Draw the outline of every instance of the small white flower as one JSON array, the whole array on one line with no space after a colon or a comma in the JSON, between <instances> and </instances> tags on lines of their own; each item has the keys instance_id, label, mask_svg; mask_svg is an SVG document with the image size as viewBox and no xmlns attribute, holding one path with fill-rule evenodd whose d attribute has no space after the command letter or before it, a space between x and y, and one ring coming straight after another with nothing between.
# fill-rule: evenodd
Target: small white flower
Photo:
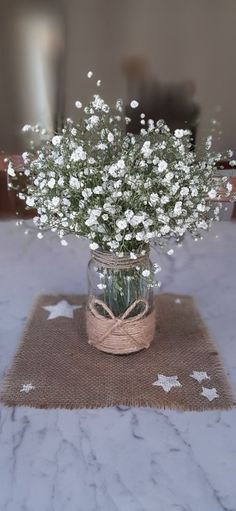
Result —
<instances>
[{"instance_id":1,"label":"small white flower","mask_svg":"<svg viewBox=\"0 0 236 511\"><path fill-rule=\"evenodd\" d=\"M61 156L59 156L59 157L55 159L55 163L60 166L63 166L64 164L64 158Z\"/></svg>"},{"instance_id":2,"label":"small white flower","mask_svg":"<svg viewBox=\"0 0 236 511\"><path fill-rule=\"evenodd\" d=\"M137 241L143 241L145 237L145 233L142 231L141 231L137 233L135 237Z\"/></svg>"},{"instance_id":3,"label":"small white flower","mask_svg":"<svg viewBox=\"0 0 236 511\"><path fill-rule=\"evenodd\" d=\"M117 167L122 170L125 169L125 163L123 159L121 159L117 161Z\"/></svg>"},{"instance_id":4,"label":"small white flower","mask_svg":"<svg viewBox=\"0 0 236 511\"><path fill-rule=\"evenodd\" d=\"M132 100L130 104L131 108L135 109L136 108L139 106L139 102L136 100Z\"/></svg>"},{"instance_id":5,"label":"small white flower","mask_svg":"<svg viewBox=\"0 0 236 511\"><path fill-rule=\"evenodd\" d=\"M82 161L86 159L86 153L83 149L82 146L78 146L73 152L70 157L71 161L76 162L80 160L82 160Z\"/></svg>"},{"instance_id":6,"label":"small white flower","mask_svg":"<svg viewBox=\"0 0 236 511\"><path fill-rule=\"evenodd\" d=\"M204 212L206 210L206 206L203 204L199 203L197 206L197 210L201 212Z\"/></svg>"},{"instance_id":7,"label":"small white flower","mask_svg":"<svg viewBox=\"0 0 236 511\"><path fill-rule=\"evenodd\" d=\"M118 99L116 102L116 109L121 112L122 112L123 105L123 101L122 99Z\"/></svg>"},{"instance_id":8,"label":"small white flower","mask_svg":"<svg viewBox=\"0 0 236 511\"><path fill-rule=\"evenodd\" d=\"M197 224L197 227L200 229L202 229L206 230L208 227L208 225L206 221L203 220Z\"/></svg>"},{"instance_id":9,"label":"small white flower","mask_svg":"<svg viewBox=\"0 0 236 511\"><path fill-rule=\"evenodd\" d=\"M52 139L52 143L55 147L56 146L60 145L62 138L62 136L57 135L53 137Z\"/></svg>"},{"instance_id":10,"label":"small white flower","mask_svg":"<svg viewBox=\"0 0 236 511\"><path fill-rule=\"evenodd\" d=\"M35 204L35 199L32 197L27 197L26 201L26 205L30 207L33 207Z\"/></svg>"},{"instance_id":11,"label":"small white flower","mask_svg":"<svg viewBox=\"0 0 236 511\"><path fill-rule=\"evenodd\" d=\"M154 272L155 274L160 272L162 269L157 263L154 263L153 267L154 265Z\"/></svg>"},{"instance_id":12,"label":"small white flower","mask_svg":"<svg viewBox=\"0 0 236 511\"><path fill-rule=\"evenodd\" d=\"M134 215L129 219L129 223L134 227L138 226L143 220L143 216L141 215Z\"/></svg>"},{"instance_id":13,"label":"small white flower","mask_svg":"<svg viewBox=\"0 0 236 511\"><path fill-rule=\"evenodd\" d=\"M79 181L76 177L72 176L71 175L69 183L72 188L78 189L82 186L81 185Z\"/></svg>"},{"instance_id":14,"label":"small white flower","mask_svg":"<svg viewBox=\"0 0 236 511\"><path fill-rule=\"evenodd\" d=\"M110 109L108 105L106 104L105 103L102 107L102 110L106 113L108 113Z\"/></svg>"},{"instance_id":15,"label":"small white flower","mask_svg":"<svg viewBox=\"0 0 236 511\"><path fill-rule=\"evenodd\" d=\"M165 205L166 204L170 201L169 197L164 195L164 196L161 197L161 202L160 200L161 204Z\"/></svg>"},{"instance_id":16,"label":"small white flower","mask_svg":"<svg viewBox=\"0 0 236 511\"><path fill-rule=\"evenodd\" d=\"M101 86L101 80L98 80L96 84L98 88L99 87Z\"/></svg>"},{"instance_id":17,"label":"small white flower","mask_svg":"<svg viewBox=\"0 0 236 511\"><path fill-rule=\"evenodd\" d=\"M124 230L127 226L127 222L124 218L123 220L118 220L117 219L116 224L119 230Z\"/></svg>"},{"instance_id":18,"label":"small white flower","mask_svg":"<svg viewBox=\"0 0 236 511\"><path fill-rule=\"evenodd\" d=\"M90 242L89 248L94 251L95 249L96 251L99 247L99 245L95 242L91 243Z\"/></svg>"},{"instance_id":19,"label":"small white flower","mask_svg":"<svg viewBox=\"0 0 236 511\"><path fill-rule=\"evenodd\" d=\"M215 189L211 189L208 194L209 198L212 199L216 198L217 195L217 191Z\"/></svg>"},{"instance_id":20,"label":"small white flower","mask_svg":"<svg viewBox=\"0 0 236 511\"><path fill-rule=\"evenodd\" d=\"M149 277L151 272L149 271L151 270L146 269L142 271L142 275L145 277Z\"/></svg>"},{"instance_id":21,"label":"small white flower","mask_svg":"<svg viewBox=\"0 0 236 511\"><path fill-rule=\"evenodd\" d=\"M162 235L165 235L169 233L170 229L169 225L163 225L165 226L161 227L160 231Z\"/></svg>"},{"instance_id":22,"label":"small white flower","mask_svg":"<svg viewBox=\"0 0 236 511\"><path fill-rule=\"evenodd\" d=\"M181 188L180 193L181 197L182 195L183 197L188 195L189 193L189 188L187 187L182 187L184 188Z\"/></svg>"},{"instance_id":23,"label":"small white flower","mask_svg":"<svg viewBox=\"0 0 236 511\"><path fill-rule=\"evenodd\" d=\"M90 70L87 74L87 77L90 78L93 76L93 72L91 71Z\"/></svg>"},{"instance_id":24,"label":"small white flower","mask_svg":"<svg viewBox=\"0 0 236 511\"><path fill-rule=\"evenodd\" d=\"M60 202L60 198L58 197L54 197L53 196L52 201L53 206L58 206L58 205Z\"/></svg>"},{"instance_id":25,"label":"small white flower","mask_svg":"<svg viewBox=\"0 0 236 511\"><path fill-rule=\"evenodd\" d=\"M131 210L126 210L124 214L128 222L129 222L134 215L133 211Z\"/></svg>"},{"instance_id":26,"label":"small white flower","mask_svg":"<svg viewBox=\"0 0 236 511\"><path fill-rule=\"evenodd\" d=\"M196 187L191 187L191 195L194 197L198 195L198 191Z\"/></svg>"},{"instance_id":27,"label":"small white flower","mask_svg":"<svg viewBox=\"0 0 236 511\"><path fill-rule=\"evenodd\" d=\"M62 246L67 246L68 244L68 243L65 239L61 239L60 243L61 243Z\"/></svg>"},{"instance_id":28,"label":"small white flower","mask_svg":"<svg viewBox=\"0 0 236 511\"><path fill-rule=\"evenodd\" d=\"M71 204L70 200L66 198L62 199L62 201L64 205L69 207Z\"/></svg>"},{"instance_id":29,"label":"small white flower","mask_svg":"<svg viewBox=\"0 0 236 511\"><path fill-rule=\"evenodd\" d=\"M107 145L103 143L99 143L98 145L97 143L97 147L96 145L97 149L103 150L106 150L107 146Z\"/></svg>"},{"instance_id":30,"label":"small white flower","mask_svg":"<svg viewBox=\"0 0 236 511\"><path fill-rule=\"evenodd\" d=\"M176 129L174 133L175 137L178 138L182 138L184 136L185 132L183 129Z\"/></svg>"},{"instance_id":31,"label":"small white flower","mask_svg":"<svg viewBox=\"0 0 236 511\"><path fill-rule=\"evenodd\" d=\"M96 115L92 115L91 117L86 120L87 125L87 129L89 129L89 130L94 127L99 123L99 117Z\"/></svg>"},{"instance_id":32,"label":"small white flower","mask_svg":"<svg viewBox=\"0 0 236 511\"><path fill-rule=\"evenodd\" d=\"M75 107L78 109L81 109L82 107L82 103L81 102L77 100L75 103Z\"/></svg>"},{"instance_id":33,"label":"small white flower","mask_svg":"<svg viewBox=\"0 0 236 511\"><path fill-rule=\"evenodd\" d=\"M174 208L174 216L180 216L182 212L182 203L181 201L177 201Z\"/></svg>"},{"instance_id":34,"label":"small white flower","mask_svg":"<svg viewBox=\"0 0 236 511\"><path fill-rule=\"evenodd\" d=\"M7 172L8 170L8 175L12 176L10 177L14 177L16 176L15 171L12 165L12 162L9 162Z\"/></svg>"},{"instance_id":35,"label":"small white flower","mask_svg":"<svg viewBox=\"0 0 236 511\"><path fill-rule=\"evenodd\" d=\"M39 239L42 239L43 237L43 235L40 231L37 235L38 240Z\"/></svg>"},{"instance_id":36,"label":"small white flower","mask_svg":"<svg viewBox=\"0 0 236 511\"><path fill-rule=\"evenodd\" d=\"M104 289L106 289L106 285L102 283L98 283L100 284L97 284L97 288L101 290Z\"/></svg>"},{"instance_id":37,"label":"small white flower","mask_svg":"<svg viewBox=\"0 0 236 511\"><path fill-rule=\"evenodd\" d=\"M137 255L135 253L131 252L130 253L130 259L137 259Z\"/></svg>"},{"instance_id":38,"label":"small white flower","mask_svg":"<svg viewBox=\"0 0 236 511\"><path fill-rule=\"evenodd\" d=\"M166 161L164 160L160 160L158 164L158 171L161 173L166 170L168 166Z\"/></svg>"},{"instance_id":39,"label":"small white flower","mask_svg":"<svg viewBox=\"0 0 236 511\"><path fill-rule=\"evenodd\" d=\"M83 196L86 201L92 194L92 190L89 188L87 188L83 190L82 193Z\"/></svg>"},{"instance_id":40,"label":"small white flower","mask_svg":"<svg viewBox=\"0 0 236 511\"><path fill-rule=\"evenodd\" d=\"M115 189L121 188L120 187L122 183L122 181L120 180L116 180L118 181L114 181L113 185Z\"/></svg>"},{"instance_id":41,"label":"small white flower","mask_svg":"<svg viewBox=\"0 0 236 511\"><path fill-rule=\"evenodd\" d=\"M26 164L30 162L30 156L28 152L23 152L22 154L22 158L25 165Z\"/></svg>"},{"instance_id":42,"label":"small white flower","mask_svg":"<svg viewBox=\"0 0 236 511\"><path fill-rule=\"evenodd\" d=\"M56 179L52 178L47 182L49 183L47 183L49 188L52 189L54 188L55 184L55 180Z\"/></svg>"},{"instance_id":43,"label":"small white flower","mask_svg":"<svg viewBox=\"0 0 236 511\"><path fill-rule=\"evenodd\" d=\"M116 250L119 246L119 243L118 242L114 240L115 241L111 241L107 243L112 250Z\"/></svg>"},{"instance_id":44,"label":"small white flower","mask_svg":"<svg viewBox=\"0 0 236 511\"><path fill-rule=\"evenodd\" d=\"M32 126L28 124L26 124L22 127L22 131L25 132L27 132L31 130L32 130Z\"/></svg>"},{"instance_id":45,"label":"small white flower","mask_svg":"<svg viewBox=\"0 0 236 511\"><path fill-rule=\"evenodd\" d=\"M206 140L206 141L205 145L207 150L209 150L211 148L212 144L212 136L208 136Z\"/></svg>"},{"instance_id":46,"label":"small white flower","mask_svg":"<svg viewBox=\"0 0 236 511\"><path fill-rule=\"evenodd\" d=\"M114 135L110 132L109 132L107 137L109 142L112 143L114 140Z\"/></svg>"},{"instance_id":47,"label":"small white flower","mask_svg":"<svg viewBox=\"0 0 236 511\"><path fill-rule=\"evenodd\" d=\"M150 141L145 141L141 149L141 153L142 153L144 158L146 159L150 158L151 154L152 154L153 150L151 147L151 145Z\"/></svg>"},{"instance_id":48,"label":"small white flower","mask_svg":"<svg viewBox=\"0 0 236 511\"><path fill-rule=\"evenodd\" d=\"M93 194L99 195L103 194L103 188L100 186L96 186L98 187L95 187L93 191L95 193Z\"/></svg>"},{"instance_id":49,"label":"small white flower","mask_svg":"<svg viewBox=\"0 0 236 511\"><path fill-rule=\"evenodd\" d=\"M45 224L48 220L48 216L46 214L42 214L44 215L41 215L40 220L41 224Z\"/></svg>"},{"instance_id":50,"label":"small white flower","mask_svg":"<svg viewBox=\"0 0 236 511\"><path fill-rule=\"evenodd\" d=\"M58 185L61 186L65 185L64 184L64 178L62 177L60 177L58 181Z\"/></svg>"},{"instance_id":51,"label":"small white flower","mask_svg":"<svg viewBox=\"0 0 236 511\"><path fill-rule=\"evenodd\" d=\"M149 203L151 206L155 206L157 203L159 199L159 198L158 194L154 193L153 192L150 196L149 201Z\"/></svg>"}]
</instances>

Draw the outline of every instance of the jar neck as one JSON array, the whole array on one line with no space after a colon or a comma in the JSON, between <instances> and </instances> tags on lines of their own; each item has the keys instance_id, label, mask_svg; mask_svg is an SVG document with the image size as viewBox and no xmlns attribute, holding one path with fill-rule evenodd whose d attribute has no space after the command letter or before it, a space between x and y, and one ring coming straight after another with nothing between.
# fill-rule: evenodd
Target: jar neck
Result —
<instances>
[{"instance_id":1,"label":"jar neck","mask_svg":"<svg viewBox=\"0 0 236 511\"><path fill-rule=\"evenodd\" d=\"M133 268L139 265L144 265L148 263L149 259L149 250L143 255L135 254L135 258L130 258L130 255L127 254L122 257L117 256L111 252L108 252L96 250L91 252L91 258L95 261L98 266L112 269L112 268L120 270Z\"/></svg>"}]
</instances>

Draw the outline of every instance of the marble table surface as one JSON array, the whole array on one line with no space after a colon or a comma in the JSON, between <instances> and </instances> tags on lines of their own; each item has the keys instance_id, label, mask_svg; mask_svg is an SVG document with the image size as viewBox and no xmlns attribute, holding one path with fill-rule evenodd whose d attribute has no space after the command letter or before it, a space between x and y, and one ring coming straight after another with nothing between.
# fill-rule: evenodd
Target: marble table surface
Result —
<instances>
[{"instance_id":1,"label":"marble table surface","mask_svg":"<svg viewBox=\"0 0 236 511\"><path fill-rule=\"evenodd\" d=\"M236 511L236 410L204 412L179 412L166 410L121 408L73 411L59 410L38 410L27 408L14 409L2 407L0 413L0 511ZM54 293L63 292L86 293L86 268L89 251L87 243L71 239L68 247L62 247L53 234L49 234L42 240L37 239L34 230L29 223L17 228L14 221L0 222L0 377L2 378L14 355L32 300L40 293ZM196 298L198 305L218 347L227 372L236 391L236 341L235 337L236 299L236 223L222 222L206 235L204 240L197 243L190 239L180 248L176 248L175 257L154 254L154 259L160 261L163 268L162 275L163 291L191 294ZM27 227L29 234L23 235Z\"/></svg>"}]
</instances>

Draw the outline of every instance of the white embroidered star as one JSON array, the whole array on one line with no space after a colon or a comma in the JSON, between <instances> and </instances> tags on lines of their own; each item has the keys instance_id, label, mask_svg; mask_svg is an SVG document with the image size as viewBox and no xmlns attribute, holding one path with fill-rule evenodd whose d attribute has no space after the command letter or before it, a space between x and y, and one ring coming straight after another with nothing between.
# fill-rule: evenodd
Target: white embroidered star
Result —
<instances>
[{"instance_id":1,"label":"white embroidered star","mask_svg":"<svg viewBox=\"0 0 236 511\"><path fill-rule=\"evenodd\" d=\"M170 391L172 387L182 387L181 383L178 380L178 376L167 376L160 374L158 374L158 379L151 385L156 386L160 386L165 390L163 391L168 392Z\"/></svg>"},{"instance_id":2,"label":"white embroidered star","mask_svg":"<svg viewBox=\"0 0 236 511\"><path fill-rule=\"evenodd\" d=\"M35 386L31 384L33 383L27 383L29 384L22 384L22 389L21 387L20 392L22 392L29 393L30 391L35 389Z\"/></svg>"},{"instance_id":3,"label":"white embroidered star","mask_svg":"<svg viewBox=\"0 0 236 511\"><path fill-rule=\"evenodd\" d=\"M198 371L193 371L192 374L188 375L192 378L196 380L200 383L203 381L207 379L210 380L210 378L207 373L208 372Z\"/></svg>"},{"instance_id":4,"label":"white embroidered star","mask_svg":"<svg viewBox=\"0 0 236 511\"><path fill-rule=\"evenodd\" d=\"M214 399L219 397L219 396L215 388L211 388L211 389L204 387L202 387L202 390L201 395L202 395L208 399L210 401L214 400Z\"/></svg>"},{"instance_id":5,"label":"white embroidered star","mask_svg":"<svg viewBox=\"0 0 236 511\"><path fill-rule=\"evenodd\" d=\"M181 299L177 298L174 300L176 304L181 304L182 303Z\"/></svg>"},{"instance_id":6,"label":"white embroidered star","mask_svg":"<svg viewBox=\"0 0 236 511\"><path fill-rule=\"evenodd\" d=\"M58 317L62 317L73 318L74 312L74 310L78 309L82 307L82 305L71 305L65 300L63 300L54 305L44 306L42 307L49 312L51 312L50 313L47 319L48 320L54 319Z\"/></svg>"}]
</instances>

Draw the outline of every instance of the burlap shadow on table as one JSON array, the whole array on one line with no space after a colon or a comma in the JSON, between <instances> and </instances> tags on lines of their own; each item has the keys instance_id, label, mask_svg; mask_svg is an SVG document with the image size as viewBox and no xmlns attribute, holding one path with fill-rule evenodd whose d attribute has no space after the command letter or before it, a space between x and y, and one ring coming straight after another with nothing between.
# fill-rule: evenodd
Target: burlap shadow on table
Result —
<instances>
[{"instance_id":1,"label":"burlap shadow on table","mask_svg":"<svg viewBox=\"0 0 236 511\"><path fill-rule=\"evenodd\" d=\"M189 410L227 409L234 406L235 402L215 347L191 297L162 294L156 300L156 335L151 347L138 353L129 355L114 355L106 354L87 344L84 315L86 298L74 295L42 296L37 300L27 324L17 353L4 383L1 399L7 406L29 406L39 408L61 408L76 409L102 407L118 405ZM59 317L48 320L49 312L42 307L55 304L61 300L67 300L71 305L83 304L82 308L75 310L73 318ZM158 379L158 375L177 376L182 387L172 387L168 394L162 387L152 385ZM202 387L215 388L219 397L211 401L202 395ZM195 371L206 371L210 378L200 383L190 376Z\"/></svg>"}]
</instances>

